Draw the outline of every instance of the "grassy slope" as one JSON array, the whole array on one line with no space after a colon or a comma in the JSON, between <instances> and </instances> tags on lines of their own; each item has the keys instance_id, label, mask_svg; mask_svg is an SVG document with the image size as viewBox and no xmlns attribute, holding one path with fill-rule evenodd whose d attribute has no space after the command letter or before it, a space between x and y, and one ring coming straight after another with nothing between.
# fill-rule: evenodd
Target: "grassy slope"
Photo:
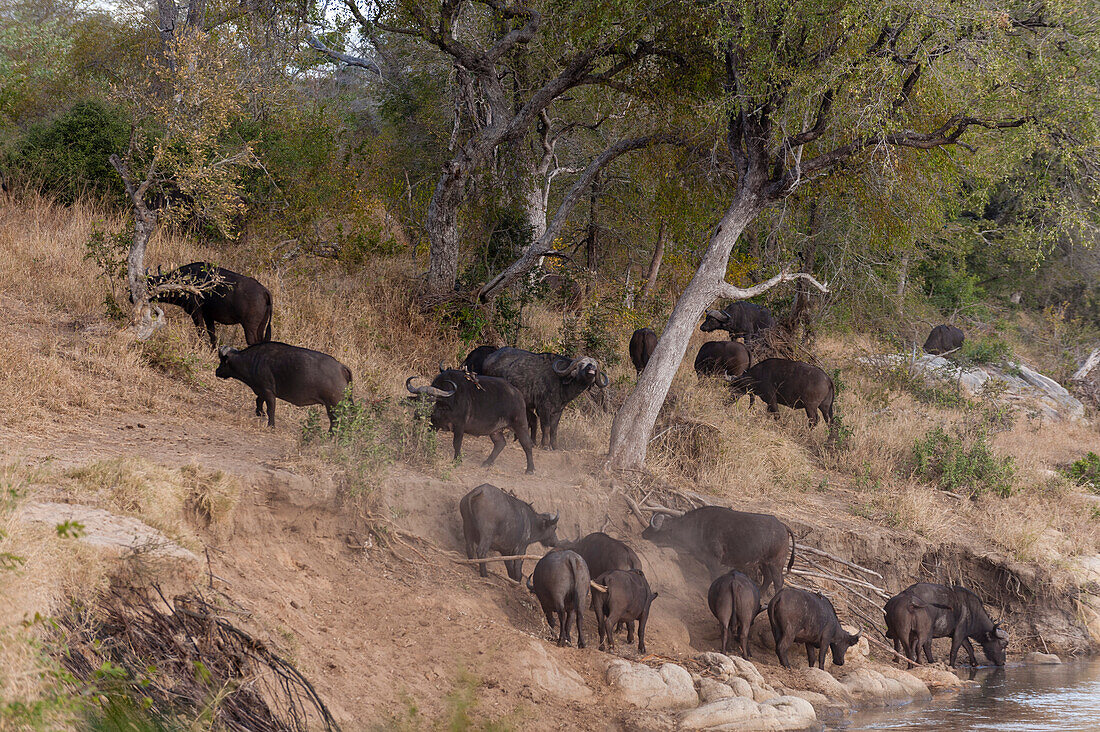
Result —
<instances>
[{"instance_id":1,"label":"grassy slope","mask_svg":"<svg viewBox=\"0 0 1100 732\"><path fill-rule=\"evenodd\" d=\"M387 560L376 553L357 588L376 597L374 613L400 613L408 588L430 624L407 632L443 636L462 660L435 672L439 679L414 693L408 676L375 685L366 700L354 674L345 679L330 668L356 660L340 649L340 632L355 633L358 607L335 603L322 614L303 617L285 598L312 591L301 574L337 581L318 535L361 546L374 526L422 537L432 551L460 549L452 504L464 488L487 479L563 509L563 526L589 531L610 524L637 543L637 528L614 495L623 486L600 471L612 414L587 405L569 412L561 426L566 454L537 454L541 474L532 482L519 478L518 449L506 449L502 466L488 473L475 467L488 440L468 440L466 465L459 468L398 451L416 465L392 465L374 455L298 444L304 411L279 403L279 427L271 434L250 415L251 403L240 384L213 379L214 360L181 312L169 310L170 324L148 345L129 343L103 315L106 286L83 256L83 243L104 212L86 203L65 209L34 197L18 204L0 201L0 325L6 357L0 362L0 429L5 483L32 497L86 502L141 517L195 548L222 535L236 537L224 573L255 607L256 618L340 699L344 714L379 716L410 693L429 717L449 714L445 694L464 664L491 678L494 665L470 662L486 637L453 631L444 621L448 609L431 606L431 589L444 582L465 612L484 616L497 634L541 632L533 608L494 585L488 590L434 557L403 584L394 582ZM870 337L823 337L817 345L818 359L843 377L840 410L853 435L840 451L826 445L824 430L809 432L800 413L786 412L774 423L742 402L730 407L717 385L697 385L689 363L681 370L666 417L678 425L656 441L651 463L659 480L713 494L735 505L772 511L802 526L831 526L897 541L962 542L976 554L1000 553L1054 567L1077 554L1095 554L1100 546L1093 503L1050 471L1100 446L1100 434L1088 426L1034 424L1022 418L994 437L996 449L1018 461L1015 496L962 501L944 495L910 475L912 444L934 426L968 420L959 410L932 408L857 366L855 356L877 350ZM400 257L351 274L327 262L298 260L276 267L239 247L219 253L165 236L151 245L151 266L207 259L256 275L274 293L276 338L332 353L352 369L359 398L399 397L409 373L432 374L437 362L456 362L465 348L455 334L444 334L405 297L417 267ZM28 560L22 572L5 573L0 612L8 642L0 644L0 666L20 670L0 679L0 695L32 697L41 690L30 671L36 659L25 643L13 641L19 619L55 611L66 595L88 596L113 569L112 559L6 517L8 535L0 547ZM660 654L708 647L709 619L687 599L655 612L653 636ZM343 537L314 527L289 531L281 521L311 501L312 485L337 517ZM197 524L185 509L196 493L225 495L223 527ZM558 337L560 315L535 309L521 345L540 346ZM244 524L265 525L286 547L270 580L283 600L266 597L263 559L271 538ZM647 546L657 583L689 582ZM497 689L486 715L518 713L517 700ZM272 472L311 479L285 489L268 486ZM611 370L620 395L633 378L628 362ZM362 648L380 664L411 650ZM339 555L345 577L358 572L358 561ZM221 329L222 340L240 343L240 329ZM593 659L568 656L587 675ZM400 408L387 408L384 419L401 420ZM134 452L142 462L111 462ZM408 656L410 666L429 663L421 656ZM697 332L689 353L708 337ZM304 630L318 622L332 633ZM617 335L624 353L628 327Z\"/></svg>"}]
</instances>

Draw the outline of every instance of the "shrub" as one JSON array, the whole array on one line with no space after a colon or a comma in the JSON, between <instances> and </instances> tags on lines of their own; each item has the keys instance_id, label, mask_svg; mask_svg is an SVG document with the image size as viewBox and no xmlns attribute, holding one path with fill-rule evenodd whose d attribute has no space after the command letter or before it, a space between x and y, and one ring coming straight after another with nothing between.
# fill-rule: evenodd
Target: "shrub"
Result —
<instances>
[{"instance_id":1,"label":"shrub","mask_svg":"<svg viewBox=\"0 0 1100 732\"><path fill-rule=\"evenodd\" d=\"M39 183L43 192L51 193L64 203L71 203L82 193L90 191L121 198L122 183L108 161L109 155L122 152L127 148L130 124L122 112L96 99L79 103L50 122L30 126L16 146L12 161L13 167L21 169Z\"/></svg>"},{"instance_id":2,"label":"shrub","mask_svg":"<svg viewBox=\"0 0 1100 732\"><path fill-rule=\"evenodd\" d=\"M1005 498L1013 492L1014 462L1011 457L999 457L993 452L985 429L977 429L966 432L952 434L937 426L915 442L913 454L915 472L922 478L933 481L942 489L954 492L964 491L972 496L989 491Z\"/></svg>"},{"instance_id":3,"label":"shrub","mask_svg":"<svg viewBox=\"0 0 1100 732\"><path fill-rule=\"evenodd\" d=\"M969 339L964 342L960 352L963 358L975 363L986 364L995 364L1004 362L1012 352L1009 346L1000 336L987 336L974 339Z\"/></svg>"},{"instance_id":4,"label":"shrub","mask_svg":"<svg viewBox=\"0 0 1100 732\"><path fill-rule=\"evenodd\" d=\"M1090 451L1082 458L1074 462L1062 471L1065 476L1077 484L1087 487L1091 492L1100 494L1100 454Z\"/></svg>"}]
</instances>

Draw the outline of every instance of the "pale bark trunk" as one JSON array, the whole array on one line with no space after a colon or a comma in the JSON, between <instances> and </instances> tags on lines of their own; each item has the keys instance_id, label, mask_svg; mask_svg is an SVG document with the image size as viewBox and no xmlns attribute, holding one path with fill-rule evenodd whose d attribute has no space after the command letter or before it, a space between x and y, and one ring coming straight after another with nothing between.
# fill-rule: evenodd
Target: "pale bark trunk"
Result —
<instances>
[{"instance_id":1,"label":"pale bark trunk","mask_svg":"<svg viewBox=\"0 0 1100 732\"><path fill-rule=\"evenodd\" d=\"M903 256L899 269L899 278L896 290L896 295L900 298L904 296L907 285L907 279L910 257L910 253L906 252Z\"/></svg>"},{"instance_id":2,"label":"pale bark trunk","mask_svg":"<svg viewBox=\"0 0 1100 732\"><path fill-rule=\"evenodd\" d=\"M667 226L666 222L662 219L659 229L657 240L651 261L648 270L645 284L638 298L638 302L645 302L650 298L655 287L664 252Z\"/></svg>"},{"instance_id":3,"label":"pale bark trunk","mask_svg":"<svg viewBox=\"0 0 1100 732\"><path fill-rule=\"evenodd\" d=\"M725 274L732 249L744 228L762 211L763 203L758 195L741 189L715 233L693 278L678 300L647 365L639 377L636 387L619 410L612 425L609 454L610 465L615 468L641 468L645 463L647 448L657 417L684 356L689 340L703 311L722 293Z\"/></svg>"},{"instance_id":4,"label":"pale bark trunk","mask_svg":"<svg viewBox=\"0 0 1100 732\"><path fill-rule=\"evenodd\" d=\"M457 223L458 208L464 196L468 172L464 165L452 162L441 176L428 205L426 227L431 246L431 254L426 279L427 291L434 293L446 293L452 290L457 278L459 237Z\"/></svg>"}]
</instances>

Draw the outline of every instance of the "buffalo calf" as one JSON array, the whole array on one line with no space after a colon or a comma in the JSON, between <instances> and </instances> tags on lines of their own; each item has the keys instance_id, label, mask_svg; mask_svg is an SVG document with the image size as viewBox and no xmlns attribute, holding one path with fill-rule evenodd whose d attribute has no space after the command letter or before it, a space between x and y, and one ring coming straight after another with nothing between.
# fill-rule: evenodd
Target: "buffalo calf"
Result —
<instances>
[{"instance_id":1,"label":"buffalo calf","mask_svg":"<svg viewBox=\"0 0 1100 732\"><path fill-rule=\"evenodd\" d=\"M909 660L908 667L912 668L913 662L918 662L921 648L930 643L932 637L933 625L938 610L951 611L951 607L935 603L927 603L911 593L902 592L886 601L884 613L887 630L886 637L893 640L895 652L902 653ZM928 659L931 664L930 653Z\"/></svg>"},{"instance_id":2,"label":"buffalo calf","mask_svg":"<svg viewBox=\"0 0 1100 732\"><path fill-rule=\"evenodd\" d=\"M773 596L768 606L768 614L774 637L777 657L784 667L791 668L787 654L793 643L805 643L809 666L824 669L826 650L831 650L833 663L838 666L843 666L848 648L858 642L861 633L850 634L841 627L832 603L821 594L788 587Z\"/></svg>"},{"instance_id":3,"label":"buffalo calf","mask_svg":"<svg viewBox=\"0 0 1100 732\"><path fill-rule=\"evenodd\" d=\"M267 405L268 426L274 427L275 399L281 399L297 406L320 404L325 406L330 422L330 431L334 426L334 408L344 397L353 378L350 369L329 355L308 349L270 341L256 344L241 351L224 345L219 351L220 363L216 370L216 376L222 379L235 378L251 388L256 395L256 416L263 416L263 405Z\"/></svg>"},{"instance_id":4,"label":"buffalo calf","mask_svg":"<svg viewBox=\"0 0 1100 732\"><path fill-rule=\"evenodd\" d=\"M748 350L742 343L734 341L711 341L701 345L694 363L695 372L700 376L717 376L736 377L741 375L749 367L751 360Z\"/></svg>"},{"instance_id":5,"label":"buffalo calf","mask_svg":"<svg viewBox=\"0 0 1100 732\"><path fill-rule=\"evenodd\" d=\"M627 629L627 643L634 643L634 622L638 622L638 652L645 653L645 631L651 603L658 596L651 589L641 569L623 570L616 569L597 576L594 583L606 587L606 592L594 590L592 596L592 608L595 613L600 642L600 650L607 648L614 650L614 627L625 622Z\"/></svg>"},{"instance_id":6,"label":"buffalo calf","mask_svg":"<svg viewBox=\"0 0 1100 732\"><path fill-rule=\"evenodd\" d=\"M569 627L575 620L578 638L578 648L585 648L582 625L583 608L587 604L590 585L590 574L581 556L570 550L549 552L537 563L527 584L528 589L537 597L550 627L555 628L555 619L559 628L558 646L569 645L571 641Z\"/></svg>"},{"instance_id":7,"label":"buffalo calf","mask_svg":"<svg viewBox=\"0 0 1100 732\"><path fill-rule=\"evenodd\" d=\"M550 548L557 544L556 528L559 514L537 513L530 504L504 492L495 486L486 483L474 488L460 500L459 507L462 520L467 558L484 559L490 551L497 551L503 556L524 555L529 545L536 542ZM508 576L517 582L522 579L522 560L506 560L505 565ZM486 564L482 562L477 569L483 578L488 574Z\"/></svg>"},{"instance_id":8,"label":"buffalo calf","mask_svg":"<svg viewBox=\"0 0 1100 732\"><path fill-rule=\"evenodd\" d=\"M741 655L745 658L750 658L749 641L749 633L754 619L764 609L760 603L760 590L750 578L738 571L730 571L714 580L708 591L708 603L712 613L719 622L721 639L721 651L726 654L729 649L729 641L732 633L740 643Z\"/></svg>"}]
</instances>

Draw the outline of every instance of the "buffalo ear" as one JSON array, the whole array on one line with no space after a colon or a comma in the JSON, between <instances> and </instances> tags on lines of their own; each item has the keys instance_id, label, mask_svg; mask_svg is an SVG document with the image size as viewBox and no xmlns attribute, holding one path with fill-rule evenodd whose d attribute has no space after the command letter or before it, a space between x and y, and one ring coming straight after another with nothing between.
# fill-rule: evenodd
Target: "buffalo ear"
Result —
<instances>
[{"instance_id":1,"label":"buffalo ear","mask_svg":"<svg viewBox=\"0 0 1100 732\"><path fill-rule=\"evenodd\" d=\"M656 530L660 530L666 518L665 514L661 513L655 513L651 516L650 523L650 527Z\"/></svg>"}]
</instances>

